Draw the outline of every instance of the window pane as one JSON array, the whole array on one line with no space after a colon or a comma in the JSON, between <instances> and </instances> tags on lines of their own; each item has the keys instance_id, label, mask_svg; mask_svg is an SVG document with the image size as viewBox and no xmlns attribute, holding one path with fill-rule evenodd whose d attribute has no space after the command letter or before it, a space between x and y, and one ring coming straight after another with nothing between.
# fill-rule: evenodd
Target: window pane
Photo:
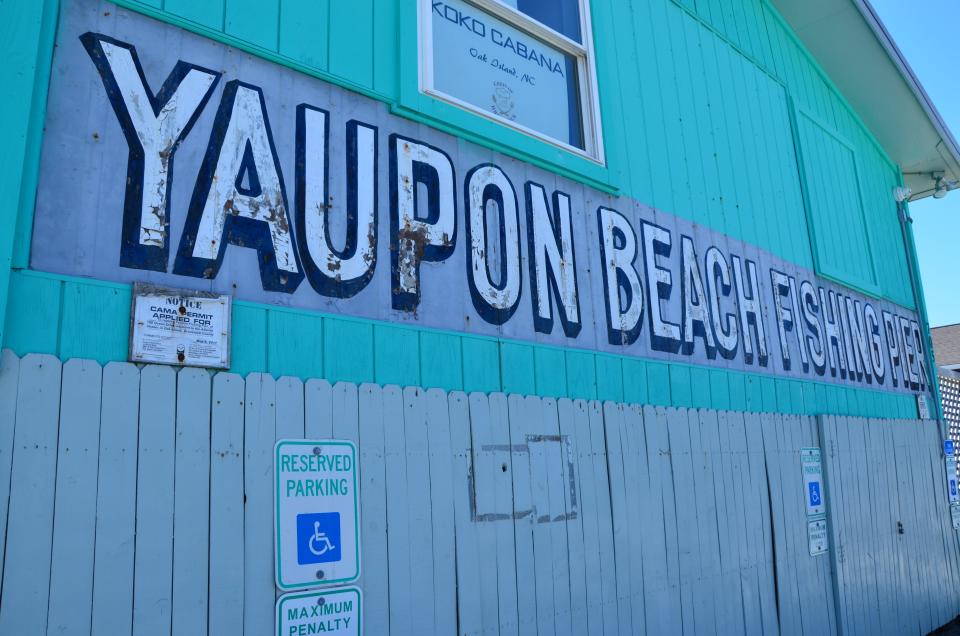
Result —
<instances>
[{"instance_id":1,"label":"window pane","mask_svg":"<svg viewBox=\"0 0 960 636\"><path fill-rule=\"evenodd\" d=\"M462 0L432 0L431 4L433 73L433 88L487 112L575 147L584 148L582 121L580 109L576 58L563 52Z\"/></svg>"},{"instance_id":2,"label":"window pane","mask_svg":"<svg viewBox=\"0 0 960 636\"><path fill-rule=\"evenodd\" d=\"M514 2L508 2L521 12L575 41L582 43L582 39L580 25L579 0L514 0Z\"/></svg>"}]
</instances>

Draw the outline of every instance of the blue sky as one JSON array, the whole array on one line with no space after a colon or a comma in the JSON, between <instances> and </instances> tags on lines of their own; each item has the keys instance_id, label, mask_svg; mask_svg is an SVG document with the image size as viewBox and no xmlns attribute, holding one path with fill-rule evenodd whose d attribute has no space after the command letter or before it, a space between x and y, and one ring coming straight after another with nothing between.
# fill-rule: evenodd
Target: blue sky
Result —
<instances>
[{"instance_id":1,"label":"blue sky","mask_svg":"<svg viewBox=\"0 0 960 636\"><path fill-rule=\"evenodd\" d=\"M954 69L960 53L960 3L955 0L870 0L874 7L955 136L960 138L960 79ZM929 318L931 326L960 323L960 191L953 191L943 200L925 199L910 206Z\"/></svg>"}]
</instances>

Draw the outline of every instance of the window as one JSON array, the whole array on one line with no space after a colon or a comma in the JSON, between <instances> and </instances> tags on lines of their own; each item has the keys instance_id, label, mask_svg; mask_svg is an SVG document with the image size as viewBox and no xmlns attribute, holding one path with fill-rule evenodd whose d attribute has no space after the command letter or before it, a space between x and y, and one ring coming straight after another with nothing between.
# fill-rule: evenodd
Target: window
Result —
<instances>
[{"instance_id":1,"label":"window","mask_svg":"<svg viewBox=\"0 0 960 636\"><path fill-rule=\"evenodd\" d=\"M602 163L603 159L588 7L585 0L420 0L420 91Z\"/></svg>"}]
</instances>

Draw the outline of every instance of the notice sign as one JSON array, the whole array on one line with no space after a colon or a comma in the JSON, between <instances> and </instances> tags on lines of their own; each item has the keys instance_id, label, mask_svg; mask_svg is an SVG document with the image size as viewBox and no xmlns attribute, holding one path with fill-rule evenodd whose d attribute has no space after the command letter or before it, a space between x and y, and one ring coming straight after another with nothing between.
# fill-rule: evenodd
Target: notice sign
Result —
<instances>
[{"instance_id":1,"label":"notice sign","mask_svg":"<svg viewBox=\"0 0 960 636\"><path fill-rule=\"evenodd\" d=\"M928 402L925 394L918 394L917 397L918 414L919 418L923 420L930 419L930 411Z\"/></svg>"},{"instance_id":2,"label":"notice sign","mask_svg":"<svg viewBox=\"0 0 960 636\"><path fill-rule=\"evenodd\" d=\"M954 504L951 507L951 517L953 528L956 530L960 530L960 505Z\"/></svg>"},{"instance_id":3,"label":"notice sign","mask_svg":"<svg viewBox=\"0 0 960 636\"><path fill-rule=\"evenodd\" d=\"M815 556L828 552L829 543L827 529L827 522L826 518L808 520L808 536L809 552L810 556Z\"/></svg>"},{"instance_id":4,"label":"notice sign","mask_svg":"<svg viewBox=\"0 0 960 636\"><path fill-rule=\"evenodd\" d=\"M131 362L154 363L225 369L230 368L230 332L231 300L229 296L193 291L173 289L138 283L134 285L131 315L129 358Z\"/></svg>"},{"instance_id":5,"label":"notice sign","mask_svg":"<svg viewBox=\"0 0 960 636\"><path fill-rule=\"evenodd\" d=\"M359 509L355 446L349 441L325 440L280 440L275 446L275 509L276 513L275 536L276 546L275 571L277 586L285 590L352 582L359 577L360 562L359 545Z\"/></svg>"},{"instance_id":6,"label":"notice sign","mask_svg":"<svg viewBox=\"0 0 960 636\"><path fill-rule=\"evenodd\" d=\"M801 460L804 483L804 493L808 517L825 514L826 510L825 506L823 485L821 453L819 448L802 448L801 453Z\"/></svg>"},{"instance_id":7,"label":"notice sign","mask_svg":"<svg viewBox=\"0 0 960 636\"><path fill-rule=\"evenodd\" d=\"M276 616L277 636L305 636L317 634L329 634L357 636L361 635L361 593L358 588L346 587L314 592L304 592L287 594L279 598L276 605Z\"/></svg>"}]
</instances>

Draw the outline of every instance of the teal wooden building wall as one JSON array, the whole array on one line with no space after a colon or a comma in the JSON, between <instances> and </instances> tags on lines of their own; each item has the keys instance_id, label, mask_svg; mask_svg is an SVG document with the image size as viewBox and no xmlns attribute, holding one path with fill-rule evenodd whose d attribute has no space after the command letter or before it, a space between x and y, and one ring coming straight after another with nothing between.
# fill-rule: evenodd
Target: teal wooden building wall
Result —
<instances>
[{"instance_id":1,"label":"teal wooden building wall","mask_svg":"<svg viewBox=\"0 0 960 636\"><path fill-rule=\"evenodd\" d=\"M914 309L908 261L891 192L901 174L767 0L653 0L591 3L606 160L603 167L418 93L416 7L412 0L205 0L121 0L117 3L386 102L392 111L609 192L617 192L743 240L855 289ZM912 397L675 364L669 364L365 321L237 302L234 319L234 371L458 389L606 399L737 410L906 417L916 414ZM29 271L31 213L57 0L45 0L25 8L1 8L0 16L29 25L31 71L14 78L33 99L32 106L4 119L3 138L20 140L24 155L21 174L3 176L21 184L19 203L0 202L0 257L8 253L13 268L7 298L0 283L0 310L7 300L3 344L20 354L35 352L108 361L126 359L130 287ZM340 347L349 347L350 356L337 356Z\"/></svg>"}]
</instances>

